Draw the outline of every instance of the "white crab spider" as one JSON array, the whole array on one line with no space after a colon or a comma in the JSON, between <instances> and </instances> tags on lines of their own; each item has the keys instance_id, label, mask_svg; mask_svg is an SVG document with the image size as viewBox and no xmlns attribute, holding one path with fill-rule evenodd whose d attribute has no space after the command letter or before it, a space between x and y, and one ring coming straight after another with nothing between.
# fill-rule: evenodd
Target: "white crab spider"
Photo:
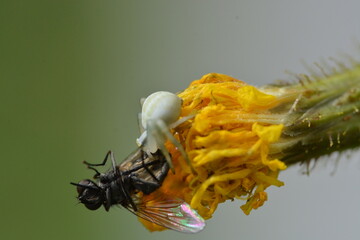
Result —
<instances>
[{"instance_id":1,"label":"white crab spider","mask_svg":"<svg viewBox=\"0 0 360 240\"><path fill-rule=\"evenodd\" d=\"M176 95L172 93L163 91L159 91L152 94L143 101L141 114L139 114L139 123L142 134L137 140L137 144L145 150L148 154L155 153L159 148L164 155L171 169L173 170L173 164L169 153L165 146L165 143L167 139L173 144L174 144L191 167L187 154L182 146L175 138L170 131L170 129L174 128L194 116L184 117L179 119L181 111L182 100Z\"/></svg>"}]
</instances>

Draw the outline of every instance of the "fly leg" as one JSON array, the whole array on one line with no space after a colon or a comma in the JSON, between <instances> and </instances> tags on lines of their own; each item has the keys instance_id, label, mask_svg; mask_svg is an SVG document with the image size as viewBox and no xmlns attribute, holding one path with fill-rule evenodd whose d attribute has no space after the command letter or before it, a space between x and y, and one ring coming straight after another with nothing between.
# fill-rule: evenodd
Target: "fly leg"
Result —
<instances>
[{"instance_id":1,"label":"fly leg","mask_svg":"<svg viewBox=\"0 0 360 240\"><path fill-rule=\"evenodd\" d=\"M116 167L116 163L113 152L111 151L109 151L108 154L110 153L112 164L113 170L118 173L119 173L119 169Z\"/></svg>"},{"instance_id":2,"label":"fly leg","mask_svg":"<svg viewBox=\"0 0 360 240\"><path fill-rule=\"evenodd\" d=\"M108 157L113 153L111 152L113 151L109 150L106 155L102 163L97 164L93 164L86 161L84 161L82 162L88 166L104 166L106 163L108 159Z\"/></svg>"},{"instance_id":3,"label":"fly leg","mask_svg":"<svg viewBox=\"0 0 360 240\"><path fill-rule=\"evenodd\" d=\"M158 184L160 185L160 181L150 170L145 163L144 159L142 157L142 166L150 175L157 183Z\"/></svg>"},{"instance_id":4,"label":"fly leg","mask_svg":"<svg viewBox=\"0 0 360 240\"><path fill-rule=\"evenodd\" d=\"M109 151L108 151L102 163L97 164L93 164L86 161L83 161L83 162L88 168L89 169L94 170L96 172L94 176L95 179L99 177L101 174L98 170L93 167L98 166L103 166L105 165L107 161L109 156L111 155L112 161L113 161L113 165L114 167L114 163L113 154L111 150Z\"/></svg>"}]
</instances>

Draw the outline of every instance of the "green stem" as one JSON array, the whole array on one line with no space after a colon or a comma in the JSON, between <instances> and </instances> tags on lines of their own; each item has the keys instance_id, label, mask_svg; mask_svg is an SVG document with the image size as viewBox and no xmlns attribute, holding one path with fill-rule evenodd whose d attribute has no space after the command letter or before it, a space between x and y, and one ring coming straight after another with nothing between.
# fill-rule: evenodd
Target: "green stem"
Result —
<instances>
[{"instance_id":1,"label":"green stem","mask_svg":"<svg viewBox=\"0 0 360 240\"><path fill-rule=\"evenodd\" d=\"M287 100L285 102L273 110L273 114L282 114L285 116L282 120L285 126L280 141L272 145L270 151L272 157L281 159L288 165L309 160L318 158L336 151L340 152L349 149L360 147L360 65L340 73L335 73L329 76L313 78L295 85L278 87L282 93L279 97ZM263 88L269 92L276 92L276 87ZM304 80L310 78L301 76Z\"/></svg>"}]
</instances>

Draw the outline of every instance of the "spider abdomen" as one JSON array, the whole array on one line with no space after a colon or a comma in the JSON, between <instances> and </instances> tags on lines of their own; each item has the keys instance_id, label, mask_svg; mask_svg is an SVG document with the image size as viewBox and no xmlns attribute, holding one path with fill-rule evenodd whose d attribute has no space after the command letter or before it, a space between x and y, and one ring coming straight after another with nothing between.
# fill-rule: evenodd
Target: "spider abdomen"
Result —
<instances>
[{"instance_id":1,"label":"spider abdomen","mask_svg":"<svg viewBox=\"0 0 360 240\"><path fill-rule=\"evenodd\" d=\"M181 99L175 94L168 92L164 91L160 91L154 93L147 97L143 104L142 109L142 125L144 129L147 129L147 124L149 120L161 119L167 126L174 122L179 118L181 111Z\"/></svg>"}]
</instances>

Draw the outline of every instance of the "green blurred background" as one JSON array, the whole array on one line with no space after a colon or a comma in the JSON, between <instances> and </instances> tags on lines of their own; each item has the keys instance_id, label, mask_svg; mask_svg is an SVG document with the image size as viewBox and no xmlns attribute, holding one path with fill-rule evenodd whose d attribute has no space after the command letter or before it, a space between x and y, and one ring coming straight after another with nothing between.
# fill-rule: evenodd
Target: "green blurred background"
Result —
<instances>
[{"instance_id":1,"label":"green blurred background","mask_svg":"<svg viewBox=\"0 0 360 240\"><path fill-rule=\"evenodd\" d=\"M334 163L320 166L308 177L301 175L301 167L293 167L279 176L287 185L279 189L269 189L269 200L263 208L246 217L239 208L240 202L222 204L203 232L196 235L186 235L170 231L153 234L144 229L134 216L125 210L115 208L108 212L101 210L92 212L77 204L75 188L68 183L90 177L93 173L85 168L81 161L99 162L110 148L120 161L136 147L135 140L138 135L136 115L140 110L139 99L159 90L181 91L192 81L209 72L219 72L231 75L255 85L270 83L278 78L291 79L282 72L287 68L298 73L306 72L300 60L304 59L309 63L331 56L338 57L338 53L348 53L357 58L360 54L356 47L359 43L360 31L360 1L215 1L194 0L190 1L64 1L2 1L0 3L0 100L1 104L0 239L220 239L357 239L360 219L360 167L357 154L353 152L349 161L344 155L337 168ZM332 169L336 169L336 174L331 176Z\"/></svg>"}]
</instances>

